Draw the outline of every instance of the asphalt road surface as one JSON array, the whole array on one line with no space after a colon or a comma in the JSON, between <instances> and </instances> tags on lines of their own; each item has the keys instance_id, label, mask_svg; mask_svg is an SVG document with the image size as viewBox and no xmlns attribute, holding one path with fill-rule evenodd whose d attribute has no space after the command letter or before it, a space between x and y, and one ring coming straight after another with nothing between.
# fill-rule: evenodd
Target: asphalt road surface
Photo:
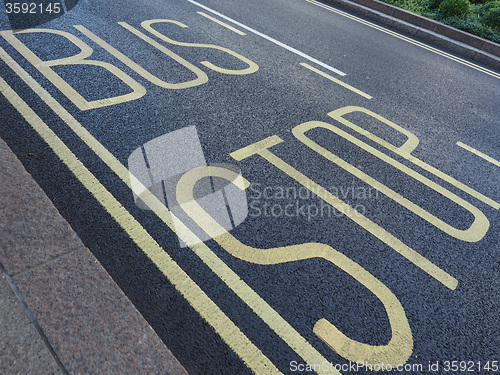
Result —
<instances>
[{"instance_id":1,"label":"asphalt road surface","mask_svg":"<svg viewBox=\"0 0 500 375\"><path fill-rule=\"evenodd\" d=\"M309 373L360 374L390 373L423 374L500 373L500 146L500 72L478 65L315 0L233 0L109 1L82 0L65 14L28 30L14 33L5 12L0 15L0 136L6 141L83 240L190 374Z\"/></svg>"}]
</instances>

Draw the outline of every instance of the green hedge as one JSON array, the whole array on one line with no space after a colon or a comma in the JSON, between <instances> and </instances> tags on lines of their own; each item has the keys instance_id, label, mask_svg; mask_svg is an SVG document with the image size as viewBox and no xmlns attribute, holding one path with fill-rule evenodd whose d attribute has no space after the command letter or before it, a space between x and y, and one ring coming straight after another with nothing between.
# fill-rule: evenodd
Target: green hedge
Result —
<instances>
[{"instance_id":1,"label":"green hedge","mask_svg":"<svg viewBox=\"0 0 500 375\"><path fill-rule=\"evenodd\" d=\"M484 6L483 12L484 12L483 16L486 24L487 24L492 27L500 27L500 1L489 1L491 2L487 2Z\"/></svg>"},{"instance_id":2,"label":"green hedge","mask_svg":"<svg viewBox=\"0 0 500 375\"><path fill-rule=\"evenodd\" d=\"M485 0L381 0L385 2L435 20L478 36L495 42L500 43L500 0L491 1Z\"/></svg>"},{"instance_id":3,"label":"green hedge","mask_svg":"<svg viewBox=\"0 0 500 375\"><path fill-rule=\"evenodd\" d=\"M470 4L469 0L443 0L440 4L438 9L444 16L448 17L459 16L463 16L469 12Z\"/></svg>"}]
</instances>

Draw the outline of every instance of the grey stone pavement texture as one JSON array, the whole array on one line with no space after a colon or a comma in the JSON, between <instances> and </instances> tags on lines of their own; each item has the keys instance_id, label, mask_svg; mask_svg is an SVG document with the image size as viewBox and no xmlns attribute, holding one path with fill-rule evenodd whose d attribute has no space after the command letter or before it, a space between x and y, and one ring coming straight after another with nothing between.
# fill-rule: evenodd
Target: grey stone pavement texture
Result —
<instances>
[{"instance_id":1,"label":"grey stone pavement texture","mask_svg":"<svg viewBox=\"0 0 500 375\"><path fill-rule=\"evenodd\" d=\"M48 198L0 138L0 374L188 374L183 368L66 222L59 214ZM500 69L500 45L479 38L376 0L326 0L334 5L394 28L485 65Z\"/></svg>"},{"instance_id":2,"label":"grey stone pavement texture","mask_svg":"<svg viewBox=\"0 0 500 375\"><path fill-rule=\"evenodd\" d=\"M0 375L21 374L184 374L188 374L132 304L85 246L4 142L0 138Z\"/></svg>"}]
</instances>

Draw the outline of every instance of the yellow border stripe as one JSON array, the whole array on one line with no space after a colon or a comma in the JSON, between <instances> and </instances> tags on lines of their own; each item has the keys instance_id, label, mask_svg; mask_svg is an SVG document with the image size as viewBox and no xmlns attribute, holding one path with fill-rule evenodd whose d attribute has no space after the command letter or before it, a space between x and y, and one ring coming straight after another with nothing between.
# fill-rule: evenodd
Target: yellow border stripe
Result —
<instances>
[{"instance_id":1,"label":"yellow border stripe","mask_svg":"<svg viewBox=\"0 0 500 375\"><path fill-rule=\"evenodd\" d=\"M198 11L197 13L203 16L212 21L217 23L238 34L243 36L247 34L243 32L221 21L211 16L206 14L206 13Z\"/></svg>"},{"instance_id":2,"label":"yellow border stripe","mask_svg":"<svg viewBox=\"0 0 500 375\"><path fill-rule=\"evenodd\" d=\"M230 289L234 291L255 313L307 363L312 364L322 363L327 360L265 301L251 288L231 269L205 244L201 242L191 248ZM125 183L132 189L130 172L62 106L35 80L0 47L0 56L18 75L97 155ZM269 360L239 330L234 333L229 332L234 324L230 321L227 326L213 322L211 316L204 313L204 308L199 309L193 305L208 323L212 325L223 339L249 367L258 374L280 373ZM154 211L161 220L174 232L176 227L182 229L176 233L181 237L186 236L185 242L192 243L191 239L194 234L178 219L166 209L162 211ZM243 345L238 344L237 338L232 338L232 334L242 335L241 341ZM163 262L160 258L157 262L152 258L161 271ZM139 193L143 193L147 190L143 185ZM139 181L135 179L134 186L141 185ZM154 204L161 204L158 200ZM143 251L148 251L146 247Z\"/></svg>"},{"instance_id":3,"label":"yellow border stripe","mask_svg":"<svg viewBox=\"0 0 500 375\"><path fill-rule=\"evenodd\" d=\"M500 162L493 158L461 142L457 142L456 144L460 147L476 155L493 164L499 167L500 167Z\"/></svg>"},{"instance_id":4,"label":"yellow border stripe","mask_svg":"<svg viewBox=\"0 0 500 375\"><path fill-rule=\"evenodd\" d=\"M349 90L350 90L368 99L372 99L373 97L354 87L334 77L317 69L306 63L300 63L300 65L305 67L318 74L332 81L333 82L338 84Z\"/></svg>"},{"instance_id":5,"label":"yellow border stripe","mask_svg":"<svg viewBox=\"0 0 500 375\"><path fill-rule=\"evenodd\" d=\"M97 200L125 231L130 237L176 288L193 307L216 331L228 345L236 352L249 368L259 374L282 374L274 365L240 330L188 275L178 265L161 247L142 226L116 199L82 163L62 141L0 76L0 91L44 140L54 152L84 186ZM23 79L31 86L39 85L30 76L27 80L27 73L9 57L0 46L0 57L19 74L23 75ZM40 85L39 89L43 90Z\"/></svg>"},{"instance_id":6,"label":"yellow border stripe","mask_svg":"<svg viewBox=\"0 0 500 375\"><path fill-rule=\"evenodd\" d=\"M500 74L488 69L467 61L465 60L420 42L396 32L390 30L386 28L352 15L334 8L318 2L314 0L305 0L308 2L358 22L383 32L415 45L462 64L487 74L496 78L500 79Z\"/></svg>"}]
</instances>

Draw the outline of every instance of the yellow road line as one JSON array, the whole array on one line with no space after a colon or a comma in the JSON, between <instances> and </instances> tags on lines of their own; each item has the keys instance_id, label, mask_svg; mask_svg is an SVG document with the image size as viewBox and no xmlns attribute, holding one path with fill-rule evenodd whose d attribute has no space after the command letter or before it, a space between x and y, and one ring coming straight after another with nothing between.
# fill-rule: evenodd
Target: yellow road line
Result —
<instances>
[{"instance_id":1,"label":"yellow road line","mask_svg":"<svg viewBox=\"0 0 500 375\"><path fill-rule=\"evenodd\" d=\"M64 31L49 29L27 29L14 32L11 30L6 30L0 31L0 35L53 84L59 89L82 111L92 109L123 103L141 98L147 93L146 89L134 79L124 72L112 64L102 61L86 59L93 54L93 49L74 35ZM69 84L57 74L53 67L62 65L85 65L96 66L105 69L131 88L132 92L123 95L88 101ZM65 38L81 50L79 54L59 59L49 60L43 61L14 35L32 33L54 34Z\"/></svg>"},{"instance_id":2,"label":"yellow road line","mask_svg":"<svg viewBox=\"0 0 500 375\"><path fill-rule=\"evenodd\" d=\"M211 16L203 12L196 12L199 14L214 22L215 22L228 29L238 34L243 36L247 34L243 32Z\"/></svg>"},{"instance_id":3,"label":"yellow road line","mask_svg":"<svg viewBox=\"0 0 500 375\"><path fill-rule=\"evenodd\" d=\"M242 243L223 228L209 213L204 210L194 198L193 190L197 182L206 177L216 177L225 179L232 182L237 188L244 190L250 184L238 174L225 168L204 166L194 169L184 174L179 181L176 188L176 196L183 209L198 225L227 251L239 259L258 264L272 265L317 258L327 261L339 268L364 286L382 302L388 316L392 337L386 345L371 345L349 338L325 318L320 319L315 323L313 331L336 352L351 362L380 363L395 366L407 362L413 351L413 336L403 306L396 296L379 280L358 264L343 254L326 244L313 242L265 249L249 246ZM329 276L323 275L316 275L320 278Z\"/></svg>"},{"instance_id":4,"label":"yellow road line","mask_svg":"<svg viewBox=\"0 0 500 375\"><path fill-rule=\"evenodd\" d=\"M459 141L459 142L456 143L458 146L463 148L466 150L471 152L489 162L499 167L500 167L500 162L493 158Z\"/></svg>"},{"instance_id":5,"label":"yellow road line","mask_svg":"<svg viewBox=\"0 0 500 375\"><path fill-rule=\"evenodd\" d=\"M157 86L169 89L184 89L201 85L209 81L209 79L205 72L200 69L183 58L151 38L134 29L135 30L134 34L160 51L196 75L196 78L189 81L173 83L168 83L160 79L149 72L141 66L96 35L81 25L72 25L78 30L127 66L141 76Z\"/></svg>"},{"instance_id":6,"label":"yellow road line","mask_svg":"<svg viewBox=\"0 0 500 375\"><path fill-rule=\"evenodd\" d=\"M458 280L443 270L414 250L383 228L365 216L358 212L352 207L280 158L268 149L284 141L280 137L273 135L255 143L235 151L230 154L235 160L240 161L253 155L257 154L289 176L339 211L397 252L408 260L451 290L455 290L458 285Z\"/></svg>"},{"instance_id":7,"label":"yellow road line","mask_svg":"<svg viewBox=\"0 0 500 375\"><path fill-rule=\"evenodd\" d=\"M186 0L189 2L216 15L221 18L225 19L240 27L273 43L281 47L286 49L291 52L306 59L319 65L333 72L342 76L347 74L310 56L277 40L269 36L247 26L212 9L193 0Z\"/></svg>"},{"instance_id":8,"label":"yellow road line","mask_svg":"<svg viewBox=\"0 0 500 375\"><path fill-rule=\"evenodd\" d=\"M350 90L368 99L372 99L373 97L354 87L328 74L321 71L321 70L317 69L306 63L300 63L300 65L305 67L318 74L332 81L333 82L338 84L349 90Z\"/></svg>"},{"instance_id":9,"label":"yellow road line","mask_svg":"<svg viewBox=\"0 0 500 375\"><path fill-rule=\"evenodd\" d=\"M480 241L487 232L490 226L489 221L482 211L467 201L461 198L452 192L417 172L339 128L331 124L320 122L310 121L299 125L293 128L292 132L296 138L316 152L340 167L384 194L415 214L449 235L463 241L474 242ZM362 149L435 191L469 212L474 216L474 221L467 229L457 228L445 222L411 201L396 192L376 179L350 164L314 141L305 134L312 129L325 129L343 138Z\"/></svg>"},{"instance_id":10,"label":"yellow road line","mask_svg":"<svg viewBox=\"0 0 500 375\"><path fill-rule=\"evenodd\" d=\"M82 184L96 199L139 247L186 299L190 304L216 331L228 345L236 352L249 368L259 374L282 374L274 365L240 330L205 293L164 250L151 236L83 164L64 143L0 76L0 91L44 140L54 152ZM7 62L4 49L0 48L0 57Z\"/></svg>"},{"instance_id":11,"label":"yellow road line","mask_svg":"<svg viewBox=\"0 0 500 375\"><path fill-rule=\"evenodd\" d=\"M167 208L153 211L171 230L187 243L199 243L191 248L210 269L232 290L283 340L301 357L308 363L313 364L322 363L327 360L265 301L251 288L231 269L205 244L196 239L194 234L177 218ZM133 178L126 167L96 139L32 77L0 47L0 56L6 63L76 134L122 180L130 188L134 187L148 205L156 208L163 204L152 194L145 194L146 189L139 180ZM235 331L236 326L230 321L220 324L216 315L207 314L203 307L205 303L214 303L209 299L203 298L204 293L201 289L195 293L192 293L186 298L207 322L212 325L223 339L248 366L258 374L280 373L273 364L239 330ZM166 263L173 261L156 254L153 260L162 273ZM140 247L148 254L155 251L147 248ZM192 280L188 278L185 282L189 284ZM199 294L202 302L197 299ZM136 232L132 227L131 232Z\"/></svg>"},{"instance_id":12,"label":"yellow road line","mask_svg":"<svg viewBox=\"0 0 500 375\"><path fill-rule=\"evenodd\" d=\"M432 166L417 158L412 153L419 143L419 139L414 134L392 122L377 114L364 108L356 106L347 106L328 113L330 117L380 145L404 158L421 168L433 174L439 178L445 181L475 198L489 205L495 209L500 209L500 204L492 199L480 193L461 182ZM358 111L367 114L401 133L405 135L408 139L403 146L397 147L387 141L380 138L374 134L344 118L343 116L349 113ZM415 176L417 172L413 171L408 174Z\"/></svg>"},{"instance_id":13,"label":"yellow road line","mask_svg":"<svg viewBox=\"0 0 500 375\"><path fill-rule=\"evenodd\" d=\"M339 10L313 0L305 0L310 3L318 6L363 24L410 43L420 47L444 57L477 70L494 77L500 79L500 74L488 69L467 61L458 57L422 43L398 33L381 26L379 26L373 23Z\"/></svg>"}]
</instances>

